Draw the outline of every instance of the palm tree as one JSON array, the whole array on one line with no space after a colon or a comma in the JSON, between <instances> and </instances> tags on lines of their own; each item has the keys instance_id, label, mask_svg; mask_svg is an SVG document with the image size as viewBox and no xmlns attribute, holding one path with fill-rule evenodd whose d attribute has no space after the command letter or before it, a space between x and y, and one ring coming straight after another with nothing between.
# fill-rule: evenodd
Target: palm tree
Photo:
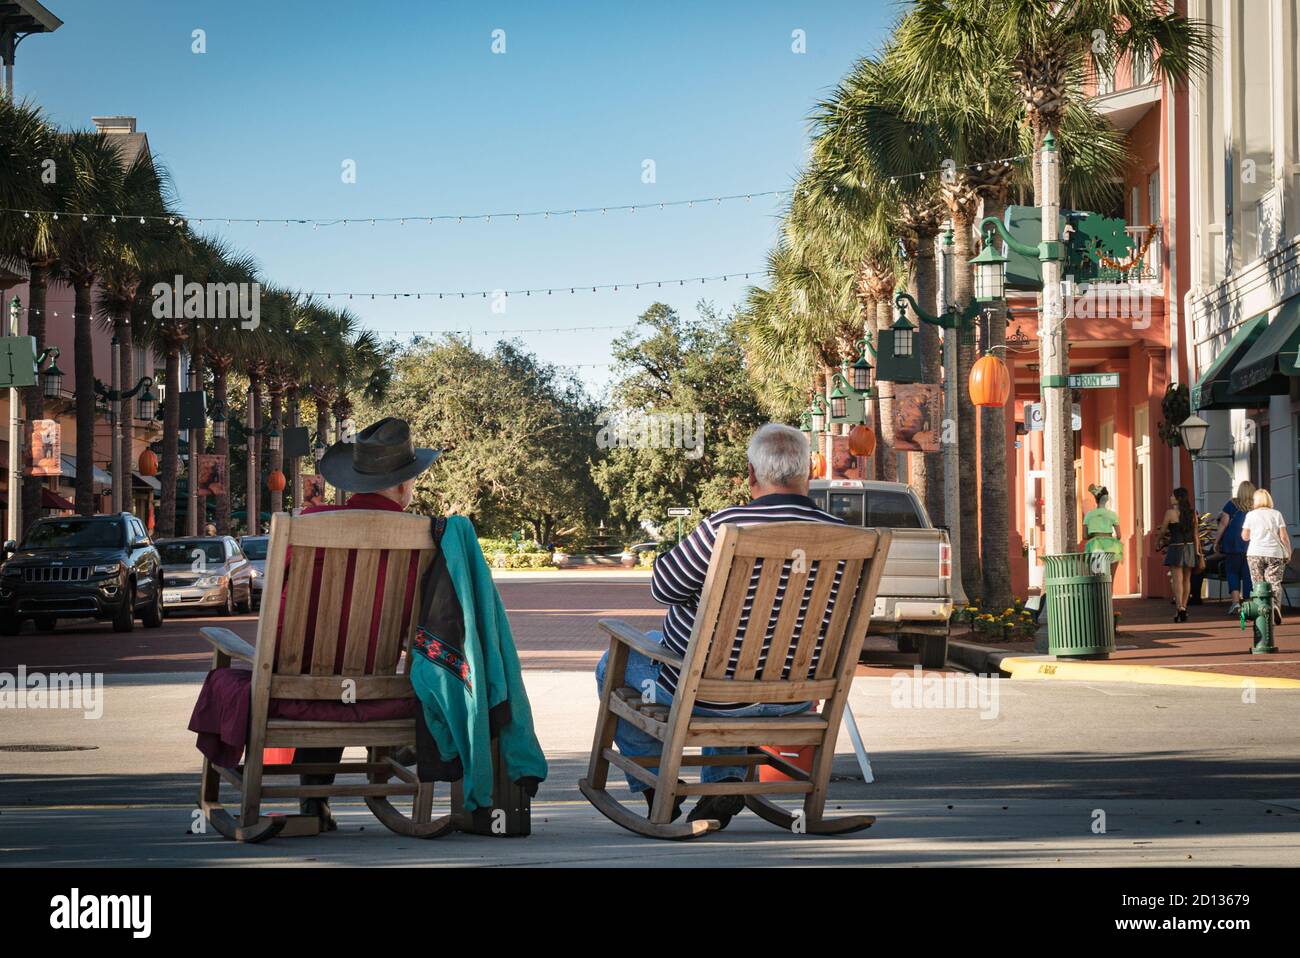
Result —
<instances>
[{"instance_id":1,"label":"palm tree","mask_svg":"<svg viewBox=\"0 0 1300 958\"><path fill-rule=\"evenodd\" d=\"M61 162L66 156L66 141L56 136L37 107L0 97L0 204L3 208L52 211L66 208L65 194L70 179L44 176L46 160L54 159L54 170L71 168ZM35 338L38 353L45 348L47 285L50 270L57 258L56 239L50 212L37 212L22 216L0 215L0 270L17 275L26 270L28 283L27 334ZM24 477L22 493L23 532L40 513L42 478L35 476ZM40 385L24 390L24 411L28 423L44 418L45 397Z\"/></svg>"},{"instance_id":2,"label":"palm tree","mask_svg":"<svg viewBox=\"0 0 1300 958\"><path fill-rule=\"evenodd\" d=\"M122 206L140 217L118 217L115 230L106 237L106 249L100 273L97 299L101 312L101 322L110 327L119 347L119 383L122 390L129 390L143 371L135 369L133 328L131 322L132 310L147 272L177 260L184 239L178 239L176 226L165 223L161 218L169 215L170 187L166 171L155 165L148 153L141 153L126 170L122 184ZM125 399L121 406L122 425L119 448L113 452L121 463L124 484L129 490L134 438L134 402ZM123 491L121 501L124 508L130 508L130 497Z\"/></svg>"},{"instance_id":3,"label":"palm tree","mask_svg":"<svg viewBox=\"0 0 1300 958\"><path fill-rule=\"evenodd\" d=\"M122 194L124 173L118 148L105 133L77 131L66 134L70 166L64 175L71 179L66 196L68 211L51 214L58 252L56 271L74 290L74 350L77 465L75 507L79 515L95 514L93 461L96 407L92 325L92 292L105 266L118 224L111 217L123 211Z\"/></svg>"}]
</instances>

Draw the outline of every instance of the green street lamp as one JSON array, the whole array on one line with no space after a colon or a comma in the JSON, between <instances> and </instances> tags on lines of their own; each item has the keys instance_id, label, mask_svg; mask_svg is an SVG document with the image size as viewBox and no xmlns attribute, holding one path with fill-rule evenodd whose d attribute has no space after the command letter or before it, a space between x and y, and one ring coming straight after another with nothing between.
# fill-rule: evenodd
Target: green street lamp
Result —
<instances>
[{"instance_id":1,"label":"green street lamp","mask_svg":"<svg viewBox=\"0 0 1300 958\"><path fill-rule=\"evenodd\" d=\"M813 433L820 433L825 430L827 413L827 409L825 401L820 394L813 394L808 412Z\"/></svg>"},{"instance_id":2,"label":"green street lamp","mask_svg":"<svg viewBox=\"0 0 1300 958\"><path fill-rule=\"evenodd\" d=\"M974 298L977 303L995 303L1005 299L1005 283L1008 258L997 251L993 243L994 231L986 229L983 250L968 262L975 267L974 284Z\"/></svg>"},{"instance_id":3,"label":"green street lamp","mask_svg":"<svg viewBox=\"0 0 1300 958\"><path fill-rule=\"evenodd\" d=\"M223 409L218 405L211 417L211 432L214 439L220 439L225 438L227 431L227 420Z\"/></svg>"},{"instance_id":4,"label":"green street lamp","mask_svg":"<svg viewBox=\"0 0 1300 958\"><path fill-rule=\"evenodd\" d=\"M870 394L873 384L873 366L868 360L868 351L872 348L869 340L864 338L858 341L862 348L861 357L852 365L852 389L861 394Z\"/></svg>"},{"instance_id":5,"label":"green street lamp","mask_svg":"<svg viewBox=\"0 0 1300 958\"><path fill-rule=\"evenodd\" d=\"M847 411L847 404L852 388L842 374L837 372L833 377L832 381L834 388L830 394L830 417L832 422L837 423L847 422L849 418Z\"/></svg>"},{"instance_id":6,"label":"green street lamp","mask_svg":"<svg viewBox=\"0 0 1300 958\"><path fill-rule=\"evenodd\" d=\"M138 418L145 420L151 420L155 418L155 412L157 400L151 389L151 379L137 401L137 412Z\"/></svg>"},{"instance_id":7,"label":"green street lamp","mask_svg":"<svg viewBox=\"0 0 1300 958\"><path fill-rule=\"evenodd\" d=\"M913 356L913 333L916 328L906 317L906 310L900 303L898 309L899 313L898 317L891 327L893 334L892 345L894 358L907 358Z\"/></svg>"},{"instance_id":8,"label":"green street lamp","mask_svg":"<svg viewBox=\"0 0 1300 958\"><path fill-rule=\"evenodd\" d=\"M799 427L800 431L810 436L813 432L811 416L810 412L806 410L800 415L800 423Z\"/></svg>"},{"instance_id":9,"label":"green street lamp","mask_svg":"<svg viewBox=\"0 0 1300 958\"><path fill-rule=\"evenodd\" d=\"M48 357L51 365L42 373L43 397L50 400L59 399L61 395L61 386L64 376L63 371L57 366L58 348L51 346L44 351L38 359L38 365Z\"/></svg>"}]
</instances>

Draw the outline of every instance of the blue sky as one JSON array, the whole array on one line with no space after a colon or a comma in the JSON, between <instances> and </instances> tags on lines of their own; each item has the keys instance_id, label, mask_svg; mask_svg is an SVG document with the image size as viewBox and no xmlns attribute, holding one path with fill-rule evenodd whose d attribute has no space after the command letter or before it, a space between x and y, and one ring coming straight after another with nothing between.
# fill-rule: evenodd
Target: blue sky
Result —
<instances>
[{"instance_id":1,"label":"blue sky","mask_svg":"<svg viewBox=\"0 0 1300 958\"><path fill-rule=\"evenodd\" d=\"M592 294L590 285L760 270L778 226L779 201L769 199L657 211L659 201L787 188L807 153L807 115L859 56L875 50L898 9L892 0L793 2L531 2L509 3L280 0L175 3L168 0L47 0L66 25L54 35L30 37L19 46L14 92L37 101L61 125L89 127L91 115L135 114L156 155L172 174L181 209L193 217L362 217L647 204L635 213L481 222L331 227L203 224L256 256L268 277L288 287L314 291L430 290L565 287L564 294L508 298L505 314L491 312L491 300L354 300L349 304L368 326L381 331L497 330L630 324L656 297L689 315L702 295L726 310L743 296L746 281ZM596 392L607 380L608 345L615 331L525 334L520 338L546 361L572 365ZM207 53L191 52L195 29L205 30ZM805 31L806 53L791 52L795 29ZM493 30L505 32L505 54L492 53ZM655 183L641 182L646 159L655 161ZM346 160L355 161L356 183L342 182ZM566 288L585 284L589 292L570 296Z\"/></svg>"}]
</instances>

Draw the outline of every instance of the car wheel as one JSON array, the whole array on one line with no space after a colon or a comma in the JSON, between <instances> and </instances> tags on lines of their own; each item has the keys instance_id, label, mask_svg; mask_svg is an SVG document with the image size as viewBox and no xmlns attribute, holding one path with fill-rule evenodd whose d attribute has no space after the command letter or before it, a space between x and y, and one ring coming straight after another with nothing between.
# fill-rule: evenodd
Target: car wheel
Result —
<instances>
[{"instance_id":1,"label":"car wheel","mask_svg":"<svg viewBox=\"0 0 1300 958\"><path fill-rule=\"evenodd\" d=\"M147 628L159 628L163 623L164 613L162 601L162 587L155 585L153 599L141 617L143 625Z\"/></svg>"},{"instance_id":2,"label":"car wheel","mask_svg":"<svg viewBox=\"0 0 1300 958\"><path fill-rule=\"evenodd\" d=\"M242 614L247 614L251 612L253 607L253 598L251 580L247 587L244 600L238 604L238 612Z\"/></svg>"},{"instance_id":3,"label":"car wheel","mask_svg":"<svg viewBox=\"0 0 1300 958\"><path fill-rule=\"evenodd\" d=\"M936 669L942 668L946 665L948 645L948 638L945 634L941 636L924 636L921 640L920 663L923 668Z\"/></svg>"},{"instance_id":4,"label":"car wheel","mask_svg":"<svg viewBox=\"0 0 1300 958\"><path fill-rule=\"evenodd\" d=\"M134 623L135 591L133 585L126 593L113 618L113 631L120 633L133 631Z\"/></svg>"},{"instance_id":5,"label":"car wheel","mask_svg":"<svg viewBox=\"0 0 1300 958\"><path fill-rule=\"evenodd\" d=\"M39 616L34 621L37 630L41 632L51 632L55 630L57 622L56 618L52 616Z\"/></svg>"},{"instance_id":6,"label":"car wheel","mask_svg":"<svg viewBox=\"0 0 1300 958\"><path fill-rule=\"evenodd\" d=\"M233 586L227 586L225 593L225 602L220 610L220 614L225 617L233 615L235 610L233 598Z\"/></svg>"}]
</instances>

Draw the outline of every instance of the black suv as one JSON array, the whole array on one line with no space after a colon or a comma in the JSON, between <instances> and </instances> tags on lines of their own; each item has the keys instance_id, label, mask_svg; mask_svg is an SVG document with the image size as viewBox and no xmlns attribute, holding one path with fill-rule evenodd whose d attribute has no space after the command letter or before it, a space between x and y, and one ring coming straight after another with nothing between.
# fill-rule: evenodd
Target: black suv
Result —
<instances>
[{"instance_id":1,"label":"black suv","mask_svg":"<svg viewBox=\"0 0 1300 958\"><path fill-rule=\"evenodd\" d=\"M115 632L130 632L137 614L147 628L161 627L163 594L160 557L139 519L130 513L84 517L54 517L37 520L28 531L20 547L7 541L5 550L12 553L0 568L0 634L17 635L26 619L32 618L40 631L52 630L59 618L94 618L111 621Z\"/></svg>"}]
</instances>

